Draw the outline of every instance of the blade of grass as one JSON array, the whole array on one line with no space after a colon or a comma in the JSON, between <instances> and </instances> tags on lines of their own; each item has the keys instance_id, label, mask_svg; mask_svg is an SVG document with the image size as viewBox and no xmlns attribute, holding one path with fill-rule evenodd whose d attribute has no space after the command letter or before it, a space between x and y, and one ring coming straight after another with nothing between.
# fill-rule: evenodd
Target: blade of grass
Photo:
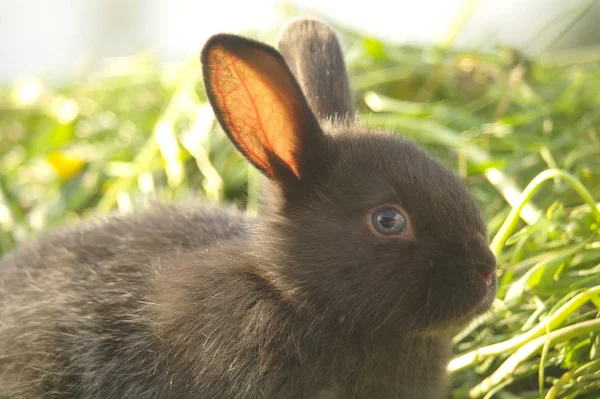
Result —
<instances>
[{"instance_id":1,"label":"blade of grass","mask_svg":"<svg viewBox=\"0 0 600 399\"><path fill-rule=\"evenodd\" d=\"M569 173L559 169L549 169L542 172L535 177L525 189L522 194L517 206L513 207L509 215L492 241L491 246L493 253L498 257L502 251L504 244L516 225L521 211L526 204L545 181L550 179L559 178L567 182L581 197L591 208L593 214L597 222L600 223L600 210L596 205L596 203L589 192L581 182Z\"/></svg>"},{"instance_id":2,"label":"blade of grass","mask_svg":"<svg viewBox=\"0 0 600 399\"><path fill-rule=\"evenodd\" d=\"M548 316L533 328L527 332L516 336L506 341L501 342L483 347L459 356L453 359L449 364L448 369L450 373L454 373L460 370L478 363L487 357L499 355L511 352L518 348L523 346L540 336L547 330L552 330L558 326L579 308L596 296L600 295L600 286L586 290L579 294L560 308L553 314Z\"/></svg>"},{"instance_id":3,"label":"blade of grass","mask_svg":"<svg viewBox=\"0 0 600 399\"><path fill-rule=\"evenodd\" d=\"M529 342L520 348L503 363L493 374L486 378L469 392L469 398L479 398L495 386L504 382L512 376L517 366L542 349L547 340L552 344L565 341L592 332L600 332L600 320L589 320L554 331L546 336L537 338Z\"/></svg>"}]
</instances>

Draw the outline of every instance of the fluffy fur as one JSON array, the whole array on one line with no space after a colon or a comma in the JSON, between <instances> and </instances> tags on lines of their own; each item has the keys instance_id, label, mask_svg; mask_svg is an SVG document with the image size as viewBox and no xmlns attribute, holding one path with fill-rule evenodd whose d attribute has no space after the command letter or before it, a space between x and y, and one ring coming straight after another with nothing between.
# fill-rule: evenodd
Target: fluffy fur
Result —
<instances>
[{"instance_id":1,"label":"fluffy fur","mask_svg":"<svg viewBox=\"0 0 600 399\"><path fill-rule=\"evenodd\" d=\"M236 210L193 204L163 206L138 214L109 216L104 220L47 234L0 260L0 393L13 398L387 398L441 399L447 386L445 369L450 353L447 329L461 325L489 308L495 293L496 279L488 286L477 272L493 273L496 263L485 241L485 227L476 205L461 182L449 171L412 144L391 134L364 130L353 121L347 98L324 114L318 114L323 132L310 149L312 163L301 185L279 181L267 184L260 218L251 220ZM398 202L407 210L416 240L386 240L371 233L366 216L372 207ZM319 37L332 34L327 26L307 20L290 25L300 53L287 57L301 57L316 39L321 49L313 61L318 64L337 49L322 45ZM299 78L302 91L324 79L348 78L338 61L329 74ZM305 102L314 110L322 109L323 91Z\"/></svg>"}]
</instances>

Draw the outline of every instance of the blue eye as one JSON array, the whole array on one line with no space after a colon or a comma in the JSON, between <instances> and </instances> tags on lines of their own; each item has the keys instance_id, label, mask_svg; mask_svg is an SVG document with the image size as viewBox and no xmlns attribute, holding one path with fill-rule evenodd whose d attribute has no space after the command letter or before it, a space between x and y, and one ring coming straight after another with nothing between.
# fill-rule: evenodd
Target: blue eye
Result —
<instances>
[{"instance_id":1,"label":"blue eye","mask_svg":"<svg viewBox=\"0 0 600 399\"><path fill-rule=\"evenodd\" d=\"M398 210L394 208L383 208L373 213L371 222L375 230L379 233L386 236L401 235L405 233L406 229L406 220L403 214Z\"/></svg>"}]
</instances>

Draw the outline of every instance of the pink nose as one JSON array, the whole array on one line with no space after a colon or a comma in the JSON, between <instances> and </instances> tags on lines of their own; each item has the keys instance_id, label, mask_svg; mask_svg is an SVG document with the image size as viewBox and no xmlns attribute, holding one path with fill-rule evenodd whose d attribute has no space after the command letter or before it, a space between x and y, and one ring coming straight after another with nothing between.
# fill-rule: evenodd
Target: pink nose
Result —
<instances>
[{"instance_id":1,"label":"pink nose","mask_svg":"<svg viewBox=\"0 0 600 399\"><path fill-rule=\"evenodd\" d=\"M492 278L492 273L489 273L481 271L479 273L484 280L490 282Z\"/></svg>"}]
</instances>

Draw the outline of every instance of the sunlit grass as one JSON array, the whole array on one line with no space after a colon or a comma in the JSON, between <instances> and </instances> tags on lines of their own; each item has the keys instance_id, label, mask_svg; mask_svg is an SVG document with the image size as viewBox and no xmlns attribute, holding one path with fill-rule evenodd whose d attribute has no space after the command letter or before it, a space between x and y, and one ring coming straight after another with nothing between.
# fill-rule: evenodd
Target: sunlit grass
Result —
<instances>
[{"instance_id":1,"label":"sunlit grass","mask_svg":"<svg viewBox=\"0 0 600 399\"><path fill-rule=\"evenodd\" d=\"M600 72L598 50L543 55L539 60L530 60L507 48L480 54L448 51L447 46L424 48L391 45L341 29L351 77L363 124L394 130L415 141L457 171L471 189L489 223L489 236L500 263L499 296L491 312L456 334L453 343L457 356L450 366L454 381L453 397L542 398L600 398L600 324L597 320L600 304L600 210L591 206L600 200ZM202 89L199 62L195 56L185 63L160 69L151 57L145 55L110 62L97 73L54 89L36 79L26 79L0 90L0 254L44 230L116 209L131 210L156 199L169 200L193 195L208 201L236 202L254 214L257 201L257 174L237 153L216 124Z\"/></svg>"}]
</instances>

